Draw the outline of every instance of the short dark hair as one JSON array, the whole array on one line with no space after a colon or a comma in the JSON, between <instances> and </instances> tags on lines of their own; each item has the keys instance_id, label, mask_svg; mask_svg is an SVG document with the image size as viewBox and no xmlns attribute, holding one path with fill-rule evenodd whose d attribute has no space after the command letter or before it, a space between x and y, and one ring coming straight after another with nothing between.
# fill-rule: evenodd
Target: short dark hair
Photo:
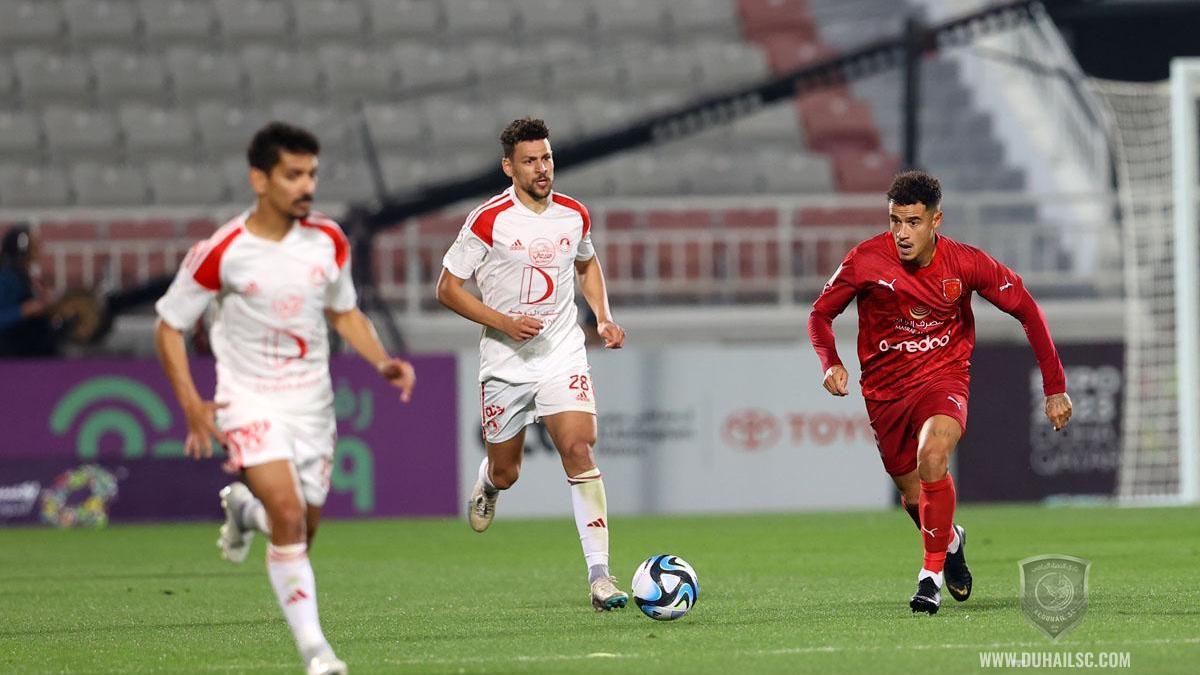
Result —
<instances>
[{"instance_id":1,"label":"short dark hair","mask_svg":"<svg viewBox=\"0 0 1200 675\"><path fill-rule=\"evenodd\" d=\"M320 151L320 143L313 133L305 129L279 121L272 121L255 133L248 147L247 156L250 167L258 169L269 174L273 167L280 161L280 150L298 154L318 155Z\"/></svg>"},{"instance_id":2,"label":"short dark hair","mask_svg":"<svg viewBox=\"0 0 1200 675\"><path fill-rule=\"evenodd\" d=\"M909 170L896 175L887 194L889 201L899 205L909 205L921 202L928 209L936 210L940 208L942 193L940 183L937 178L926 172L917 170Z\"/></svg>"},{"instance_id":3,"label":"short dark hair","mask_svg":"<svg viewBox=\"0 0 1200 675\"><path fill-rule=\"evenodd\" d=\"M544 120L530 117L513 120L507 125L500 135L499 139L503 149L503 157L511 158L516 145L518 142L549 139L550 132Z\"/></svg>"}]
</instances>

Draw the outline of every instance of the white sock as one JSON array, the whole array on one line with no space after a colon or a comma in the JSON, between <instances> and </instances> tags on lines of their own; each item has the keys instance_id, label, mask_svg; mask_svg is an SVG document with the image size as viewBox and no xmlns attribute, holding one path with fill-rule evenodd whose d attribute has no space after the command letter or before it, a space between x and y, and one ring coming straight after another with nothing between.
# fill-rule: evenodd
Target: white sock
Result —
<instances>
[{"instance_id":1,"label":"white sock","mask_svg":"<svg viewBox=\"0 0 1200 675\"><path fill-rule=\"evenodd\" d=\"M500 491L493 483L490 474L488 457L485 457L481 463L478 475L479 479L483 482L484 490L485 494L490 496L495 494Z\"/></svg>"},{"instance_id":2,"label":"white sock","mask_svg":"<svg viewBox=\"0 0 1200 675\"><path fill-rule=\"evenodd\" d=\"M569 477L573 509L586 563L589 569L589 581L593 581L595 576L607 576L609 557L609 539L606 496L601 474L598 469L594 468L578 475Z\"/></svg>"},{"instance_id":3,"label":"white sock","mask_svg":"<svg viewBox=\"0 0 1200 675\"><path fill-rule=\"evenodd\" d=\"M948 547L947 552L951 554L955 554L958 552L960 544L960 539L959 534L957 528L952 528L953 536L951 541Z\"/></svg>"},{"instance_id":4,"label":"white sock","mask_svg":"<svg viewBox=\"0 0 1200 675\"><path fill-rule=\"evenodd\" d=\"M264 534L269 535L271 531L269 522L265 508L259 500L255 498L243 504L240 512L237 517L240 525L243 529L254 529Z\"/></svg>"},{"instance_id":5,"label":"white sock","mask_svg":"<svg viewBox=\"0 0 1200 675\"><path fill-rule=\"evenodd\" d=\"M286 545L267 544L267 567L270 580L280 606L287 620L302 658L306 662L314 656L330 648L319 625L314 575L307 554L307 546L303 543Z\"/></svg>"},{"instance_id":6,"label":"white sock","mask_svg":"<svg viewBox=\"0 0 1200 675\"><path fill-rule=\"evenodd\" d=\"M926 578L933 578L937 584L939 589L943 586L944 578L942 572L933 572L927 569L922 568L918 576L918 582Z\"/></svg>"}]
</instances>

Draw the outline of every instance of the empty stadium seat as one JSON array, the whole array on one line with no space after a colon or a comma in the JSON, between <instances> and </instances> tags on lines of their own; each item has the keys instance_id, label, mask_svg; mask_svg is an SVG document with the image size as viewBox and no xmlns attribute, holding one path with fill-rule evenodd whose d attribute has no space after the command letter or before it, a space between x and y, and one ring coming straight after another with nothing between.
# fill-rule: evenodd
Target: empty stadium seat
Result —
<instances>
[{"instance_id":1,"label":"empty stadium seat","mask_svg":"<svg viewBox=\"0 0 1200 675\"><path fill-rule=\"evenodd\" d=\"M256 197L249 184L249 168L247 158L244 155L240 156L229 155L222 159L219 166L221 175L228 190L229 199L236 205L248 207L255 203Z\"/></svg>"},{"instance_id":2,"label":"empty stadium seat","mask_svg":"<svg viewBox=\"0 0 1200 675\"><path fill-rule=\"evenodd\" d=\"M614 162L614 189L617 194L627 196L655 196L684 194L686 190L686 180L673 161L660 161L651 151L647 152L631 153Z\"/></svg>"},{"instance_id":3,"label":"empty stadium seat","mask_svg":"<svg viewBox=\"0 0 1200 675\"><path fill-rule=\"evenodd\" d=\"M674 0L666 5L669 21L677 41L684 42L700 42L703 35L707 38L716 37L727 40L737 39L739 33L740 25L735 2L731 0Z\"/></svg>"},{"instance_id":4,"label":"empty stadium seat","mask_svg":"<svg viewBox=\"0 0 1200 675\"><path fill-rule=\"evenodd\" d=\"M543 99L548 79L549 70L546 66L547 56L533 53L508 43L486 40L471 40L465 47L464 53L481 96L485 100L518 92L531 99Z\"/></svg>"},{"instance_id":5,"label":"empty stadium seat","mask_svg":"<svg viewBox=\"0 0 1200 675\"><path fill-rule=\"evenodd\" d=\"M64 22L59 3L39 0L20 0L0 3L0 45L7 47L26 45L45 45L53 42L62 35Z\"/></svg>"},{"instance_id":6,"label":"empty stadium seat","mask_svg":"<svg viewBox=\"0 0 1200 675\"><path fill-rule=\"evenodd\" d=\"M429 136L420 110L414 104L370 104L365 107L365 116L369 131L373 142L383 149L406 147L414 147L421 144Z\"/></svg>"},{"instance_id":7,"label":"empty stadium seat","mask_svg":"<svg viewBox=\"0 0 1200 675\"><path fill-rule=\"evenodd\" d=\"M810 148L824 152L848 148L870 150L879 147L880 140L872 119L870 108L864 103L850 97L845 90L828 89L808 94L800 98L798 104L806 138Z\"/></svg>"},{"instance_id":8,"label":"empty stadium seat","mask_svg":"<svg viewBox=\"0 0 1200 675\"><path fill-rule=\"evenodd\" d=\"M489 108L462 99L437 97L422 101L422 110L429 128L431 142L445 149L492 147L501 129Z\"/></svg>"},{"instance_id":9,"label":"empty stadium seat","mask_svg":"<svg viewBox=\"0 0 1200 675\"><path fill-rule=\"evenodd\" d=\"M368 100L389 94L395 86L395 68L390 55L340 45L324 47L317 52L317 57L330 98L337 102L350 102L358 100Z\"/></svg>"},{"instance_id":10,"label":"empty stadium seat","mask_svg":"<svg viewBox=\"0 0 1200 675\"><path fill-rule=\"evenodd\" d=\"M167 51L167 63L170 71L176 97L183 103L192 103L208 98L221 99L229 103L237 103L241 101L242 70L237 57L227 53L200 51L190 48L178 48Z\"/></svg>"},{"instance_id":11,"label":"empty stadium seat","mask_svg":"<svg viewBox=\"0 0 1200 675\"><path fill-rule=\"evenodd\" d=\"M580 136L580 126L575 113L575 107L571 102L555 100L534 100L520 96L508 96L497 101L493 107L495 111L495 130L492 147L496 149L498 158L498 146L495 142L502 128L512 121L520 118L531 117L543 119L550 129L552 145L559 145Z\"/></svg>"},{"instance_id":12,"label":"empty stadium seat","mask_svg":"<svg viewBox=\"0 0 1200 675\"><path fill-rule=\"evenodd\" d=\"M0 111L0 155L7 160L24 158L29 159L36 159L42 154L41 133L37 117L34 113L28 112L6 111Z\"/></svg>"},{"instance_id":13,"label":"empty stadium seat","mask_svg":"<svg viewBox=\"0 0 1200 675\"><path fill-rule=\"evenodd\" d=\"M366 0L368 19L367 23L369 32L377 38L414 37L422 37L427 39L437 34L442 28L441 4L435 0Z\"/></svg>"},{"instance_id":14,"label":"empty stadium seat","mask_svg":"<svg viewBox=\"0 0 1200 675\"><path fill-rule=\"evenodd\" d=\"M772 194L787 194L808 193L813 194L828 193L836 190L830 158L818 154L777 151L765 151L759 153L756 161L761 178L761 188L764 192Z\"/></svg>"},{"instance_id":15,"label":"empty stadium seat","mask_svg":"<svg viewBox=\"0 0 1200 675\"><path fill-rule=\"evenodd\" d=\"M526 38L534 41L551 37L561 38L566 37L582 41L589 39L593 21L591 9L588 3L575 0L516 0L516 7Z\"/></svg>"},{"instance_id":16,"label":"empty stadium seat","mask_svg":"<svg viewBox=\"0 0 1200 675\"><path fill-rule=\"evenodd\" d=\"M681 165L692 193L700 195L729 195L753 193L759 190L761 181L755 156L739 153L724 152L716 154L699 152L682 158Z\"/></svg>"},{"instance_id":17,"label":"empty stadium seat","mask_svg":"<svg viewBox=\"0 0 1200 675\"><path fill-rule=\"evenodd\" d=\"M295 21L296 37L306 45L322 41L334 41L346 44L353 44L362 36L364 23L363 7L356 2L348 2L344 0L296 0L293 8Z\"/></svg>"},{"instance_id":18,"label":"empty stadium seat","mask_svg":"<svg viewBox=\"0 0 1200 675\"><path fill-rule=\"evenodd\" d=\"M657 48L644 51L623 54L628 85L634 92L666 90L688 90L693 88L699 75L695 56L687 51L667 48Z\"/></svg>"},{"instance_id":19,"label":"empty stadium seat","mask_svg":"<svg viewBox=\"0 0 1200 675\"><path fill-rule=\"evenodd\" d=\"M196 112L198 126L204 150L219 157L232 152L243 153L253 134L271 119L265 111L215 102L200 104Z\"/></svg>"},{"instance_id":20,"label":"empty stadium seat","mask_svg":"<svg viewBox=\"0 0 1200 675\"><path fill-rule=\"evenodd\" d=\"M158 102L164 102L167 98L166 70L161 60L154 56L144 56L133 52L110 49L100 49L92 52L91 59L96 71L96 89L98 98L104 105L113 105L135 99Z\"/></svg>"},{"instance_id":21,"label":"empty stadium seat","mask_svg":"<svg viewBox=\"0 0 1200 675\"><path fill-rule=\"evenodd\" d=\"M36 103L59 102L85 103L90 100L91 70L86 60L82 57L33 49L22 49L13 56L21 91L27 101Z\"/></svg>"},{"instance_id":22,"label":"empty stadium seat","mask_svg":"<svg viewBox=\"0 0 1200 675\"><path fill-rule=\"evenodd\" d=\"M305 98L318 98L321 73L314 54L307 51L294 51L265 46L251 46L242 51L241 60L246 73L250 92L256 101L264 105L281 95Z\"/></svg>"},{"instance_id":23,"label":"empty stadium seat","mask_svg":"<svg viewBox=\"0 0 1200 675\"><path fill-rule=\"evenodd\" d=\"M342 160L322 160L316 197L319 209L321 203L336 202L361 202L375 198L374 183L366 165L361 162Z\"/></svg>"},{"instance_id":24,"label":"empty stadium seat","mask_svg":"<svg viewBox=\"0 0 1200 675\"><path fill-rule=\"evenodd\" d=\"M182 111L137 104L127 104L118 109L118 120L124 136L126 149L130 157L139 158L159 156L170 156L178 158L188 158L194 154L196 146L195 126L190 114Z\"/></svg>"},{"instance_id":25,"label":"empty stadium seat","mask_svg":"<svg viewBox=\"0 0 1200 675\"><path fill-rule=\"evenodd\" d=\"M845 192L859 192L880 193L886 191L899 167L898 157L877 151L865 151L850 149L836 149L830 153L833 162L835 179L839 190Z\"/></svg>"},{"instance_id":26,"label":"empty stadium seat","mask_svg":"<svg viewBox=\"0 0 1200 675\"><path fill-rule=\"evenodd\" d=\"M291 33L290 16L291 4L282 0L213 0L220 31L228 43L236 45L273 41L279 44L289 43Z\"/></svg>"},{"instance_id":27,"label":"empty stadium seat","mask_svg":"<svg viewBox=\"0 0 1200 675\"><path fill-rule=\"evenodd\" d=\"M624 66L612 60L603 61L591 59L560 62L552 69L550 83L553 92L560 96L571 97L593 94L602 96L623 97L626 91L624 86L625 78Z\"/></svg>"},{"instance_id":28,"label":"empty stadium seat","mask_svg":"<svg viewBox=\"0 0 1200 675\"><path fill-rule=\"evenodd\" d=\"M597 39L604 41L617 37L623 39L633 35L638 35L659 38L666 32L667 25L665 7L667 3L660 0L603 0L593 3Z\"/></svg>"},{"instance_id":29,"label":"empty stadium seat","mask_svg":"<svg viewBox=\"0 0 1200 675\"><path fill-rule=\"evenodd\" d=\"M49 149L56 159L66 159L103 156L111 159L118 145L118 130L115 119L110 113L62 106L51 106L44 109L43 116Z\"/></svg>"},{"instance_id":30,"label":"empty stadium seat","mask_svg":"<svg viewBox=\"0 0 1200 675\"><path fill-rule=\"evenodd\" d=\"M765 52L756 46L742 43L705 42L699 45L691 53L699 68L699 86L702 91L710 93L718 93L743 87L763 81L771 75L771 68Z\"/></svg>"},{"instance_id":31,"label":"empty stadium seat","mask_svg":"<svg viewBox=\"0 0 1200 675\"><path fill-rule=\"evenodd\" d=\"M93 206L118 206L143 204L147 202L146 178L140 170L125 166L95 164L91 163L76 163L71 166L70 173L77 201L80 205Z\"/></svg>"},{"instance_id":32,"label":"empty stadium seat","mask_svg":"<svg viewBox=\"0 0 1200 675\"><path fill-rule=\"evenodd\" d=\"M399 74L399 89L402 94L417 96L432 93L460 91L472 82L471 64L463 51L456 49L443 49L428 44L407 42L400 44L391 52Z\"/></svg>"},{"instance_id":33,"label":"empty stadium seat","mask_svg":"<svg viewBox=\"0 0 1200 675\"><path fill-rule=\"evenodd\" d=\"M135 8L128 0L66 0L63 5L68 33L72 42L77 46L84 47L100 44L128 47L133 45L137 36L136 28L137 24Z\"/></svg>"},{"instance_id":34,"label":"empty stadium seat","mask_svg":"<svg viewBox=\"0 0 1200 675\"><path fill-rule=\"evenodd\" d=\"M454 43L463 38L486 35L488 36L503 35L516 29L516 9L510 0L442 0L446 33L449 40Z\"/></svg>"},{"instance_id":35,"label":"empty stadium seat","mask_svg":"<svg viewBox=\"0 0 1200 675\"><path fill-rule=\"evenodd\" d=\"M7 106L13 103L16 96L16 88L17 80L15 71L9 59L4 56L0 55L0 106Z\"/></svg>"},{"instance_id":36,"label":"empty stadium seat","mask_svg":"<svg viewBox=\"0 0 1200 675\"><path fill-rule=\"evenodd\" d=\"M61 206L70 202L70 189L66 176L60 169L27 165L23 166L0 166L0 204L12 208L47 207Z\"/></svg>"},{"instance_id":37,"label":"empty stadium seat","mask_svg":"<svg viewBox=\"0 0 1200 675\"><path fill-rule=\"evenodd\" d=\"M798 149L806 146L795 107L786 103L775 103L750 115L738 119L731 126L730 135L733 142L752 145L780 145L786 147L790 145Z\"/></svg>"},{"instance_id":38,"label":"empty stadium seat","mask_svg":"<svg viewBox=\"0 0 1200 675\"><path fill-rule=\"evenodd\" d=\"M149 182L155 203L166 205L203 205L223 203L228 198L224 179L218 169L210 165L196 165L169 160L156 160L149 164Z\"/></svg>"},{"instance_id":39,"label":"empty stadium seat","mask_svg":"<svg viewBox=\"0 0 1200 675\"><path fill-rule=\"evenodd\" d=\"M171 47L191 45L197 46L210 44L214 34L215 17L212 6L209 2L190 0L138 0L139 13L147 42L151 47Z\"/></svg>"},{"instance_id":40,"label":"empty stadium seat","mask_svg":"<svg viewBox=\"0 0 1200 675\"><path fill-rule=\"evenodd\" d=\"M742 19L743 33L748 39L756 40L770 34L787 34L798 38L811 39L816 35L817 30L807 4L806 0L737 0L739 13Z\"/></svg>"}]
</instances>

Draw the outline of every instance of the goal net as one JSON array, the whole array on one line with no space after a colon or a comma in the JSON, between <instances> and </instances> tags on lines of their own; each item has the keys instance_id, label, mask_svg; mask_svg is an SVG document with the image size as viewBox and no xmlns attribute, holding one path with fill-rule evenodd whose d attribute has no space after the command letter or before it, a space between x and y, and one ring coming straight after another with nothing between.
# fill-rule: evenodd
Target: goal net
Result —
<instances>
[{"instance_id":1,"label":"goal net","mask_svg":"<svg viewBox=\"0 0 1200 675\"><path fill-rule=\"evenodd\" d=\"M1186 503L1200 500L1197 463L1200 398L1198 323L1200 287L1197 276L1200 253L1197 243L1197 105L1200 101L1200 60L1178 60L1173 63L1171 81L1158 83L1095 81L1093 86L1108 101L1114 121L1113 142L1119 188L1124 257L1123 272L1126 295L1126 393L1123 424L1123 447L1117 494L1126 503Z\"/></svg>"}]
</instances>

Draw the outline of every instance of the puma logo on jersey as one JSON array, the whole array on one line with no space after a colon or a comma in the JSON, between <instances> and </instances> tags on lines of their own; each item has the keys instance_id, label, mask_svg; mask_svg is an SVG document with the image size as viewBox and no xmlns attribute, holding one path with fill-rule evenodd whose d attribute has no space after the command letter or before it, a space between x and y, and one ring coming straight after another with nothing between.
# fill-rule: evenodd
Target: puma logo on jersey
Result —
<instances>
[{"instance_id":1,"label":"puma logo on jersey","mask_svg":"<svg viewBox=\"0 0 1200 675\"><path fill-rule=\"evenodd\" d=\"M509 247L511 251L520 251L524 250L524 246L521 241L518 239L513 242L513 244Z\"/></svg>"},{"instance_id":2,"label":"puma logo on jersey","mask_svg":"<svg viewBox=\"0 0 1200 675\"><path fill-rule=\"evenodd\" d=\"M926 529L925 527L921 527L921 531L931 537L935 537L936 530L941 528L936 528Z\"/></svg>"},{"instance_id":3,"label":"puma logo on jersey","mask_svg":"<svg viewBox=\"0 0 1200 675\"><path fill-rule=\"evenodd\" d=\"M1012 282L1008 281L1010 280L1005 279L1005 284L1001 285L998 290L1001 292L1013 286Z\"/></svg>"},{"instance_id":4,"label":"puma logo on jersey","mask_svg":"<svg viewBox=\"0 0 1200 675\"><path fill-rule=\"evenodd\" d=\"M950 395L947 395L947 399L954 403L959 410L962 410L962 404L956 400L956 398Z\"/></svg>"},{"instance_id":5,"label":"puma logo on jersey","mask_svg":"<svg viewBox=\"0 0 1200 675\"><path fill-rule=\"evenodd\" d=\"M877 280L877 283L888 288L895 293L894 285L897 280L895 277L891 282L887 282L882 280Z\"/></svg>"}]
</instances>

